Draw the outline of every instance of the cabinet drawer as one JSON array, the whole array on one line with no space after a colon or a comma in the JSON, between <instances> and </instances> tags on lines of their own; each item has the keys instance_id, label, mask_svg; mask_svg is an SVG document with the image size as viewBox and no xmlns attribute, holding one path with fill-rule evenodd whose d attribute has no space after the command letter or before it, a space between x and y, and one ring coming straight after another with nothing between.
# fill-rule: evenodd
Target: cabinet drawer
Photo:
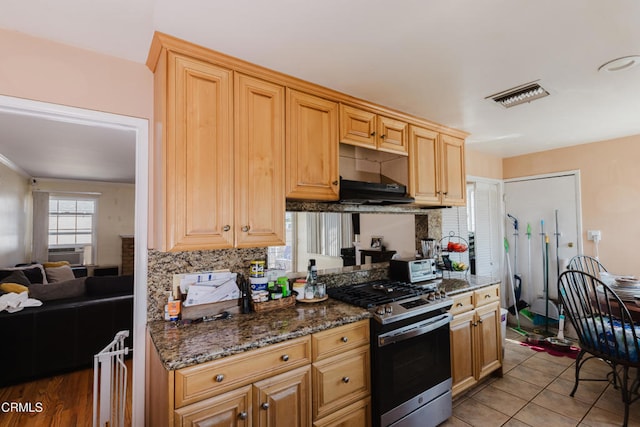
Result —
<instances>
[{"instance_id":1,"label":"cabinet drawer","mask_svg":"<svg viewBox=\"0 0 640 427\"><path fill-rule=\"evenodd\" d=\"M345 352L352 349L365 345L369 346L369 320L365 320L317 333L312 335L312 345L313 361L319 361Z\"/></svg>"},{"instance_id":2,"label":"cabinet drawer","mask_svg":"<svg viewBox=\"0 0 640 427\"><path fill-rule=\"evenodd\" d=\"M474 307L474 293L470 292L462 294L453 296L453 303L452 308L448 311L453 315L454 315L472 310Z\"/></svg>"},{"instance_id":3,"label":"cabinet drawer","mask_svg":"<svg viewBox=\"0 0 640 427\"><path fill-rule=\"evenodd\" d=\"M500 300L499 291L499 285L493 285L486 287L474 291L475 306L478 307Z\"/></svg>"},{"instance_id":4,"label":"cabinet drawer","mask_svg":"<svg viewBox=\"0 0 640 427\"><path fill-rule=\"evenodd\" d=\"M371 426L371 406L370 397L359 401L314 422L312 427L366 427Z\"/></svg>"},{"instance_id":5,"label":"cabinet drawer","mask_svg":"<svg viewBox=\"0 0 640 427\"><path fill-rule=\"evenodd\" d=\"M175 374L175 407L179 408L183 406L200 400L256 381L274 375L311 363L310 338L306 336L259 349L245 352L240 354L178 370Z\"/></svg>"},{"instance_id":6,"label":"cabinet drawer","mask_svg":"<svg viewBox=\"0 0 640 427\"><path fill-rule=\"evenodd\" d=\"M313 410L314 420L321 418L345 406L370 395L370 357L369 346L364 346L338 356L313 364Z\"/></svg>"}]
</instances>

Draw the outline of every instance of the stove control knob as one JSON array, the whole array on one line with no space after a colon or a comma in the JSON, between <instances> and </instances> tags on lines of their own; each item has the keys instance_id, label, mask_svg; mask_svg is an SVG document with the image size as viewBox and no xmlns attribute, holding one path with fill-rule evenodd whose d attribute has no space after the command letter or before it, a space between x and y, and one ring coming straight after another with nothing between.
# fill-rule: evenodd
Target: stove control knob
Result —
<instances>
[{"instance_id":1,"label":"stove control knob","mask_svg":"<svg viewBox=\"0 0 640 427\"><path fill-rule=\"evenodd\" d=\"M429 292L429 293L427 297L428 300L430 301L434 301L435 299L435 292Z\"/></svg>"},{"instance_id":2,"label":"stove control knob","mask_svg":"<svg viewBox=\"0 0 640 427\"><path fill-rule=\"evenodd\" d=\"M385 314L385 310L384 306L380 305L382 306L377 307L376 310L376 314L380 315L384 315Z\"/></svg>"},{"instance_id":3,"label":"stove control knob","mask_svg":"<svg viewBox=\"0 0 640 427\"><path fill-rule=\"evenodd\" d=\"M385 308L385 312L388 313L392 313L393 310L391 305L386 305Z\"/></svg>"}]
</instances>

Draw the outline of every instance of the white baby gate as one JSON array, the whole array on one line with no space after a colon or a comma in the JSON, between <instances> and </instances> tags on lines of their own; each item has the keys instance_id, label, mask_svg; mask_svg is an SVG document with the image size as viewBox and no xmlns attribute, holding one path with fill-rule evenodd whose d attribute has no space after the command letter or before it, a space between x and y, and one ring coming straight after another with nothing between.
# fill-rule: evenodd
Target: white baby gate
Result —
<instances>
[{"instance_id":1,"label":"white baby gate","mask_svg":"<svg viewBox=\"0 0 640 427\"><path fill-rule=\"evenodd\" d=\"M124 341L129 335L129 330L124 330L117 333L113 341L100 352L94 356L93 412L93 427L124 427L127 389L127 368L124 362L124 358L129 352L129 348L124 345Z\"/></svg>"}]
</instances>

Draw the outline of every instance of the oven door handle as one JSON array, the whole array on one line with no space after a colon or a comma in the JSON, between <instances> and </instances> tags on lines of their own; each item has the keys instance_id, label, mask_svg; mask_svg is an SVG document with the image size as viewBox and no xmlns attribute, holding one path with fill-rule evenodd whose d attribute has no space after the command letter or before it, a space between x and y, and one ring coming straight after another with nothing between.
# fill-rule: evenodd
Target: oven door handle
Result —
<instances>
[{"instance_id":1,"label":"oven door handle","mask_svg":"<svg viewBox=\"0 0 640 427\"><path fill-rule=\"evenodd\" d=\"M450 313L446 313L414 325L409 325L399 329L382 334L378 336L378 347L382 347L409 339L418 336L428 333L450 323L453 317Z\"/></svg>"}]
</instances>

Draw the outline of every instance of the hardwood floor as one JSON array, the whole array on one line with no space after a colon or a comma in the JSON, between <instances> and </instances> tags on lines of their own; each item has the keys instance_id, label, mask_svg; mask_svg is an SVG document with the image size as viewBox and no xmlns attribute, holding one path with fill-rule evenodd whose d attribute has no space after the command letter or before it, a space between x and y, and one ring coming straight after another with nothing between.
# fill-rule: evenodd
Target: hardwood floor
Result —
<instances>
[{"instance_id":1,"label":"hardwood floor","mask_svg":"<svg viewBox=\"0 0 640 427\"><path fill-rule=\"evenodd\" d=\"M11 386L0 389L0 427L43 427L92 426L93 400L93 368ZM128 376L128 387L125 414L126 425L131 425L131 360L127 360ZM13 403L15 410L10 410ZM20 408L15 407L20 404Z\"/></svg>"}]
</instances>

